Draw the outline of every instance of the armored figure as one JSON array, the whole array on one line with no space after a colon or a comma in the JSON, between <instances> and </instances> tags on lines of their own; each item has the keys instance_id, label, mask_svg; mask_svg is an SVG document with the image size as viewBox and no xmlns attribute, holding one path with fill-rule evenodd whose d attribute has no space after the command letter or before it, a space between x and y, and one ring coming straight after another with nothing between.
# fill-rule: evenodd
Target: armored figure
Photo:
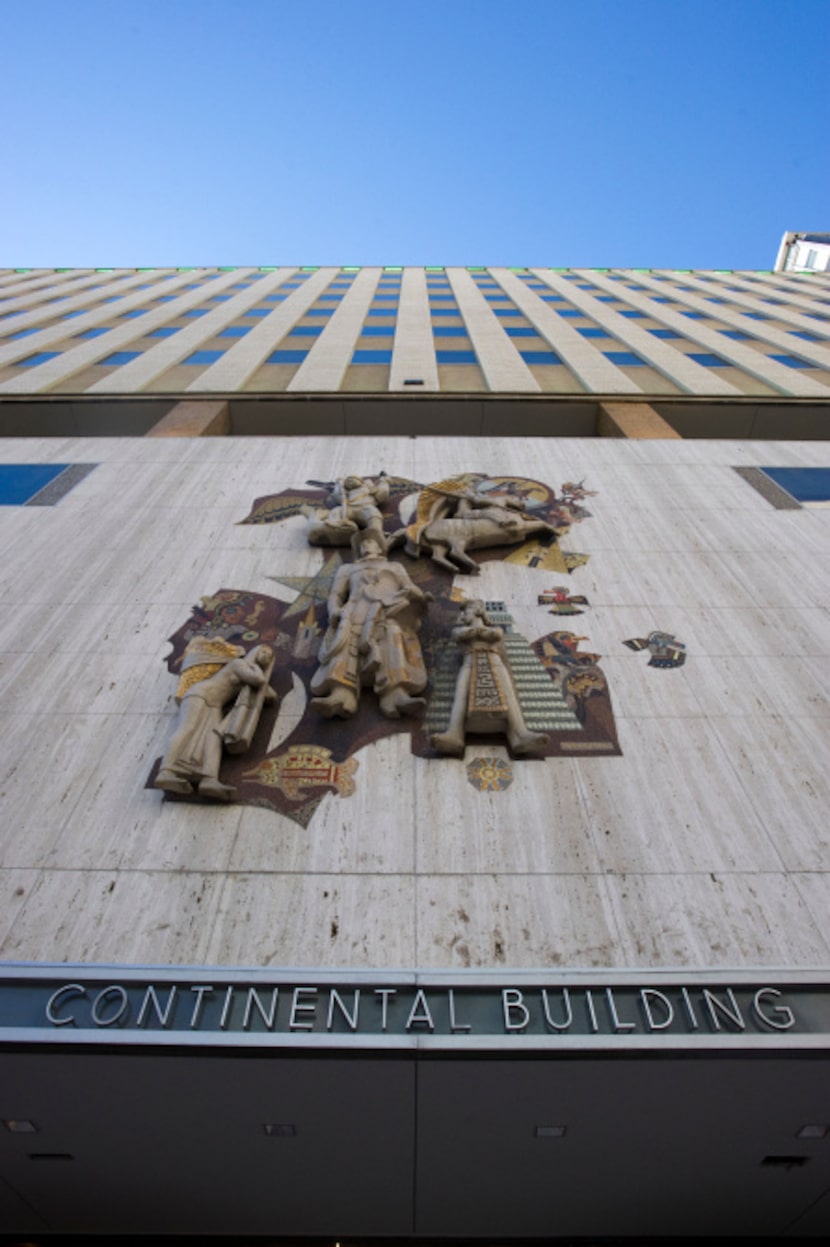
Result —
<instances>
[{"instance_id":1,"label":"armored figure","mask_svg":"<svg viewBox=\"0 0 830 1247\"><path fill-rule=\"evenodd\" d=\"M182 674L176 696L180 709L177 727L154 785L169 792L185 795L196 792L203 798L226 802L234 801L236 789L219 781L223 748L231 753L242 753L249 747L265 704L276 700L276 694L268 682L276 659L270 646L260 645L246 655L241 647L229 644L221 638L196 637L187 645L182 664Z\"/></svg>"},{"instance_id":2,"label":"armored figure","mask_svg":"<svg viewBox=\"0 0 830 1247\"><path fill-rule=\"evenodd\" d=\"M385 541L372 530L356 533L351 544L358 557L355 562L342 565L336 574L328 600L328 628L319 649L319 666L311 682L314 707L326 717L349 717L357 712L362 688L371 686L378 697L382 714L391 718L422 713L426 704L419 695L426 687L427 677L417 632L431 596L418 589L403 566L387 560Z\"/></svg>"}]
</instances>

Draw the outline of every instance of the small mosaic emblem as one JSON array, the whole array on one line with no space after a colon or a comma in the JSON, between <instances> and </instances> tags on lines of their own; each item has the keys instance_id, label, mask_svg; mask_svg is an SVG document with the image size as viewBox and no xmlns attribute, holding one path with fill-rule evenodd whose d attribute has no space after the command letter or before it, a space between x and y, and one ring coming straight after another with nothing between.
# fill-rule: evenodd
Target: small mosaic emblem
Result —
<instances>
[{"instance_id":1,"label":"small mosaic emblem","mask_svg":"<svg viewBox=\"0 0 830 1247\"><path fill-rule=\"evenodd\" d=\"M350 758L338 764L333 761L331 751L323 747L312 745L298 745L292 747L282 756L268 757L252 770L245 773L245 778L254 779L260 784L280 789L286 796L295 801L306 798L308 790L323 787L333 789L342 797L352 796L355 790L354 776L359 764L356 759Z\"/></svg>"},{"instance_id":2,"label":"small mosaic emblem","mask_svg":"<svg viewBox=\"0 0 830 1247\"><path fill-rule=\"evenodd\" d=\"M588 599L582 595L570 595L567 587L558 585L538 595L537 601L539 605L548 605L552 608L549 613L559 615L576 615L584 613L582 608L589 605Z\"/></svg>"},{"instance_id":3,"label":"small mosaic emblem","mask_svg":"<svg viewBox=\"0 0 830 1247\"><path fill-rule=\"evenodd\" d=\"M504 759L486 756L473 759L466 767L468 780L471 785L479 791L502 791L511 785L513 781L513 772L511 764Z\"/></svg>"},{"instance_id":4,"label":"small mosaic emblem","mask_svg":"<svg viewBox=\"0 0 830 1247\"><path fill-rule=\"evenodd\" d=\"M684 643L680 642L671 634L660 631L653 631L645 638L632 638L622 642L629 648L636 651L649 650L651 656L648 665L660 668L675 668L683 665L686 658L686 647Z\"/></svg>"}]
</instances>

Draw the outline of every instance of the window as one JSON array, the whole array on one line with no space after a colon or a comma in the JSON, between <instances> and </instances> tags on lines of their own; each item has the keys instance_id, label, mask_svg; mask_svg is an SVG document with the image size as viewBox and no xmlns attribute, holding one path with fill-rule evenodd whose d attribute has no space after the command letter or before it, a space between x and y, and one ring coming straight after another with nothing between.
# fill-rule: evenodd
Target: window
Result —
<instances>
[{"instance_id":1,"label":"window","mask_svg":"<svg viewBox=\"0 0 830 1247\"><path fill-rule=\"evenodd\" d=\"M644 318L647 314L641 310L629 309L623 310L621 309L619 314L627 318Z\"/></svg>"},{"instance_id":2,"label":"window","mask_svg":"<svg viewBox=\"0 0 830 1247\"><path fill-rule=\"evenodd\" d=\"M197 318L206 314L208 309L191 309L182 313L183 317L193 318Z\"/></svg>"},{"instance_id":3,"label":"window","mask_svg":"<svg viewBox=\"0 0 830 1247\"><path fill-rule=\"evenodd\" d=\"M232 326L223 330L217 335L221 338L230 337L242 337L250 331L250 327L236 326Z\"/></svg>"},{"instance_id":4,"label":"window","mask_svg":"<svg viewBox=\"0 0 830 1247\"><path fill-rule=\"evenodd\" d=\"M274 351L265 361L266 364L300 364L306 357L309 351L303 350L294 350L287 349Z\"/></svg>"},{"instance_id":5,"label":"window","mask_svg":"<svg viewBox=\"0 0 830 1247\"><path fill-rule=\"evenodd\" d=\"M562 365L562 360L553 351L521 351L520 353L522 358L527 364L536 365Z\"/></svg>"},{"instance_id":6,"label":"window","mask_svg":"<svg viewBox=\"0 0 830 1247\"><path fill-rule=\"evenodd\" d=\"M6 341L12 341L21 339L39 331L35 328L28 328L6 336L3 340Z\"/></svg>"},{"instance_id":7,"label":"window","mask_svg":"<svg viewBox=\"0 0 830 1247\"><path fill-rule=\"evenodd\" d=\"M334 309L330 308L325 309L311 309L306 312L305 315L311 317L330 317L333 313Z\"/></svg>"},{"instance_id":8,"label":"window","mask_svg":"<svg viewBox=\"0 0 830 1247\"><path fill-rule=\"evenodd\" d=\"M524 315L518 308L494 308L493 310L496 316L504 318L507 317L520 317Z\"/></svg>"},{"instance_id":9,"label":"window","mask_svg":"<svg viewBox=\"0 0 830 1247\"><path fill-rule=\"evenodd\" d=\"M605 357L614 364L620 366L645 366L646 362L634 353L623 351L612 351L610 352L604 352Z\"/></svg>"},{"instance_id":10,"label":"window","mask_svg":"<svg viewBox=\"0 0 830 1247\"><path fill-rule=\"evenodd\" d=\"M208 365L217 361L224 353L222 350L198 350L181 362L186 365Z\"/></svg>"},{"instance_id":11,"label":"window","mask_svg":"<svg viewBox=\"0 0 830 1247\"><path fill-rule=\"evenodd\" d=\"M291 331L291 336L310 337L315 337L321 334L323 326L295 326Z\"/></svg>"},{"instance_id":12,"label":"window","mask_svg":"<svg viewBox=\"0 0 830 1247\"><path fill-rule=\"evenodd\" d=\"M391 363L392 357L392 350L356 350L352 357L352 364L358 364L381 365Z\"/></svg>"},{"instance_id":13,"label":"window","mask_svg":"<svg viewBox=\"0 0 830 1247\"><path fill-rule=\"evenodd\" d=\"M736 341L758 341L753 336L739 330L721 330L720 332L725 336Z\"/></svg>"},{"instance_id":14,"label":"window","mask_svg":"<svg viewBox=\"0 0 830 1247\"><path fill-rule=\"evenodd\" d=\"M586 338L593 338L608 337L610 336L607 330L597 327L578 327L576 331Z\"/></svg>"},{"instance_id":15,"label":"window","mask_svg":"<svg viewBox=\"0 0 830 1247\"><path fill-rule=\"evenodd\" d=\"M162 327L148 333L146 336L151 337L165 338L170 336L176 332L178 332L178 328L174 327Z\"/></svg>"},{"instance_id":16,"label":"window","mask_svg":"<svg viewBox=\"0 0 830 1247\"><path fill-rule=\"evenodd\" d=\"M543 301L550 303L557 302L564 302L564 296L558 295L546 295L542 297Z\"/></svg>"},{"instance_id":17,"label":"window","mask_svg":"<svg viewBox=\"0 0 830 1247\"><path fill-rule=\"evenodd\" d=\"M825 340L818 335L805 331L788 331L793 335L810 342L824 342Z\"/></svg>"},{"instance_id":18,"label":"window","mask_svg":"<svg viewBox=\"0 0 830 1247\"><path fill-rule=\"evenodd\" d=\"M284 300L285 296L280 294L272 294L264 296L263 301L270 302L279 302Z\"/></svg>"},{"instance_id":19,"label":"window","mask_svg":"<svg viewBox=\"0 0 830 1247\"><path fill-rule=\"evenodd\" d=\"M121 313L121 318L128 319L136 318L145 314L148 309L135 309Z\"/></svg>"},{"instance_id":20,"label":"window","mask_svg":"<svg viewBox=\"0 0 830 1247\"><path fill-rule=\"evenodd\" d=\"M794 356L785 354L773 355L767 357L790 368L805 368L816 367L816 365L810 362Z\"/></svg>"},{"instance_id":21,"label":"window","mask_svg":"<svg viewBox=\"0 0 830 1247\"><path fill-rule=\"evenodd\" d=\"M557 309L557 313L562 317L571 318L579 318L585 315L581 310L573 308L575 309Z\"/></svg>"},{"instance_id":22,"label":"window","mask_svg":"<svg viewBox=\"0 0 830 1247\"><path fill-rule=\"evenodd\" d=\"M107 328L90 328L74 336L78 339L93 339L109 331Z\"/></svg>"},{"instance_id":23,"label":"window","mask_svg":"<svg viewBox=\"0 0 830 1247\"><path fill-rule=\"evenodd\" d=\"M41 352L24 359L18 362L18 366L28 367L32 366L36 366L58 356L61 352Z\"/></svg>"},{"instance_id":24,"label":"window","mask_svg":"<svg viewBox=\"0 0 830 1247\"><path fill-rule=\"evenodd\" d=\"M370 308L368 311L368 316L373 317L394 317L396 313L396 308L391 308L387 309L383 308Z\"/></svg>"},{"instance_id":25,"label":"window","mask_svg":"<svg viewBox=\"0 0 830 1247\"><path fill-rule=\"evenodd\" d=\"M506 326L506 333L512 337L533 337L537 336L537 331L531 327L526 327Z\"/></svg>"},{"instance_id":26,"label":"window","mask_svg":"<svg viewBox=\"0 0 830 1247\"><path fill-rule=\"evenodd\" d=\"M688 358L703 366L711 368L720 367L728 367L733 366L730 362L714 354L708 353L689 353Z\"/></svg>"},{"instance_id":27,"label":"window","mask_svg":"<svg viewBox=\"0 0 830 1247\"><path fill-rule=\"evenodd\" d=\"M96 361L98 365L107 367L124 365L139 357L143 353L136 351L121 351L116 352L101 360Z\"/></svg>"},{"instance_id":28,"label":"window","mask_svg":"<svg viewBox=\"0 0 830 1247\"><path fill-rule=\"evenodd\" d=\"M267 308L253 308L255 309L250 309L239 315L243 317L263 317L269 315L273 309Z\"/></svg>"},{"instance_id":29,"label":"window","mask_svg":"<svg viewBox=\"0 0 830 1247\"><path fill-rule=\"evenodd\" d=\"M433 326L433 334L437 337L467 337L467 329L463 326L458 327L452 326Z\"/></svg>"},{"instance_id":30,"label":"window","mask_svg":"<svg viewBox=\"0 0 830 1247\"><path fill-rule=\"evenodd\" d=\"M454 302L454 295L450 294L445 295L439 294L430 294L430 299L434 302L440 302L444 301L449 302Z\"/></svg>"},{"instance_id":31,"label":"window","mask_svg":"<svg viewBox=\"0 0 830 1247\"><path fill-rule=\"evenodd\" d=\"M436 360L438 365L457 365L476 364L477 360L474 351L436 350Z\"/></svg>"},{"instance_id":32,"label":"window","mask_svg":"<svg viewBox=\"0 0 830 1247\"><path fill-rule=\"evenodd\" d=\"M379 337L390 338L394 337L394 326L364 326L361 331L361 336L368 337Z\"/></svg>"},{"instance_id":33,"label":"window","mask_svg":"<svg viewBox=\"0 0 830 1247\"><path fill-rule=\"evenodd\" d=\"M661 339L680 339L682 335L674 330L666 328L653 328L648 331L654 336Z\"/></svg>"}]
</instances>

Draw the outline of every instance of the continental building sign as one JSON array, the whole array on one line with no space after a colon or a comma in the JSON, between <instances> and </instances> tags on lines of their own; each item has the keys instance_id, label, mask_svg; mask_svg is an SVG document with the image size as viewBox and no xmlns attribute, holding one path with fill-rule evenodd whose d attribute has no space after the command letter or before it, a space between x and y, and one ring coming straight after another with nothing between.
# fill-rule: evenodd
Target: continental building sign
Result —
<instances>
[{"instance_id":1,"label":"continental building sign","mask_svg":"<svg viewBox=\"0 0 830 1247\"><path fill-rule=\"evenodd\" d=\"M509 979L467 983L379 976L331 977L312 975L291 978L198 973L194 979L171 974L103 973L96 968L95 973L31 978L21 976L0 979L0 1037L5 1040L59 1038L65 1042L203 1043L299 1046L365 1041L367 1046L412 1046L412 1041L435 1040L442 1046L555 1046L569 1040L610 1047L634 1040L680 1041L684 1047L738 1044L753 1037L813 1038L822 1047L830 1036L830 983L713 978L643 979Z\"/></svg>"}]
</instances>

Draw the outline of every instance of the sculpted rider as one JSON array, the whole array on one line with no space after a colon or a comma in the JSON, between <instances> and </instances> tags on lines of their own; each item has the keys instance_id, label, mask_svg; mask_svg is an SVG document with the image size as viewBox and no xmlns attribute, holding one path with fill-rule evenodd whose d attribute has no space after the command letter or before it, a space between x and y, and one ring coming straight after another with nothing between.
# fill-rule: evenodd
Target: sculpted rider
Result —
<instances>
[{"instance_id":1,"label":"sculpted rider","mask_svg":"<svg viewBox=\"0 0 830 1247\"><path fill-rule=\"evenodd\" d=\"M432 746L445 754L460 756L464 754L466 733L504 733L514 754L538 753L548 742L548 735L531 731L526 724L503 649L504 630L490 624L483 600L470 600L462 607L458 622L452 631L452 638L464 648L464 657L457 677L451 715L447 730L431 737Z\"/></svg>"},{"instance_id":2,"label":"sculpted rider","mask_svg":"<svg viewBox=\"0 0 830 1247\"><path fill-rule=\"evenodd\" d=\"M343 546L349 544L355 532L359 530L374 531L383 542L383 518L379 507L389 498L390 489L383 472L376 482L353 475L335 482L328 496L329 508L325 509L311 506L302 507L302 511L308 519L307 538L312 545Z\"/></svg>"},{"instance_id":3,"label":"sculpted rider","mask_svg":"<svg viewBox=\"0 0 830 1247\"><path fill-rule=\"evenodd\" d=\"M311 682L314 707L326 717L349 717L357 712L362 687L372 687L379 699L381 713L390 718L423 713L425 702L419 695L426 687L427 677L417 633L430 596L418 588L401 565L387 560L385 542L373 529L354 534L352 545L358 560L339 567L327 602L329 626L319 650L319 666Z\"/></svg>"},{"instance_id":4,"label":"sculpted rider","mask_svg":"<svg viewBox=\"0 0 830 1247\"><path fill-rule=\"evenodd\" d=\"M246 655L244 650L219 638L196 637L187 646L182 665L182 677L176 699L180 706L178 723L154 785L166 791L184 795L197 791L200 797L227 802L235 799L236 789L219 781L223 747L230 753L242 753L249 747L264 705L276 700L276 694L268 683L276 655L269 646L260 645ZM226 714L226 709L233 700L234 704Z\"/></svg>"}]
</instances>

